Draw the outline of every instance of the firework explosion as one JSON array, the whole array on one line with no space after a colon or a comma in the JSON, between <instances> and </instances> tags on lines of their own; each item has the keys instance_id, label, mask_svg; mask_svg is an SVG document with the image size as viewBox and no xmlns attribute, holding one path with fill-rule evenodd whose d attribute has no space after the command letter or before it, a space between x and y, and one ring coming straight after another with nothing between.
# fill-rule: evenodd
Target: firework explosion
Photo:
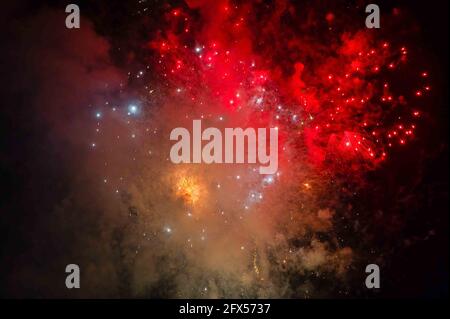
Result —
<instances>
[{"instance_id":1,"label":"firework explosion","mask_svg":"<svg viewBox=\"0 0 450 319\"><path fill-rule=\"evenodd\" d=\"M333 234L333 220L342 214L337 206L328 202L347 200L341 193L341 184L355 179L353 175L375 169L389 157L390 149L403 146L413 140L423 104L430 87L428 72L424 69L416 73L411 87L395 82L399 72L408 72L408 50L405 46L379 39L369 30L358 30L340 33L333 13L327 13L322 22L334 36L330 42L312 44L311 33L282 26L282 14L296 10L288 3L275 3L271 6L259 6L265 19L256 21L254 4L237 5L224 1L220 2L188 2L187 6L170 8L165 14L166 28L161 30L156 40L148 40L148 66L129 74L128 83L139 91L138 106L133 104L114 107L97 108L96 133L93 137L94 153L108 164L108 158L117 158L116 152L122 152L110 131L103 132L103 123L110 120L118 122L109 129L116 133L116 125L125 125L125 134L116 137L133 148L123 167L135 166L141 182L137 185L134 177L113 177L106 170L104 182L111 184L110 191L129 194L135 204L143 238L135 239L138 244L137 254L144 252L154 244L145 242L147 234L160 238L165 232L164 243L187 258L187 263L211 274L197 279L199 286L180 284L174 296L240 297L314 296L314 283L309 283L311 275L322 280L331 273L342 279L351 266L355 251L342 239L332 234L325 240L319 240L321 233ZM277 127L280 134L280 168L275 175L261 176L250 166L224 168L186 165L182 168L167 162L168 146L163 144L171 127L188 126L191 119L201 119L208 125L220 127ZM289 272L308 279L294 290L275 278ZM161 194L155 196L152 183L174 204L169 207L151 208L154 202L164 202ZM292 66L281 65L283 58L270 58L278 54L298 55ZM160 79L155 85L145 76L150 70L157 73ZM159 95L164 104L156 107L152 105L153 95ZM195 20L190 12L196 8L201 16ZM158 170L143 174L148 168L159 166ZM104 148L110 148L111 153L102 157ZM284 32L291 35L280 39L276 36ZM359 192L357 183L348 192ZM179 198L185 205L175 206ZM230 290L229 281L237 287ZM130 182L119 183L121 178Z\"/></svg>"},{"instance_id":2,"label":"firework explosion","mask_svg":"<svg viewBox=\"0 0 450 319\"><path fill-rule=\"evenodd\" d=\"M127 5L135 26L107 44L90 30L85 51L94 51L95 59L86 58L87 75L72 81L91 88L93 98L77 101L86 105L75 124L52 123L83 154L76 158L77 175L70 180L77 186L52 209L55 219L63 224L81 218L79 223L90 228L69 254L84 267L87 288L80 296L251 298L301 298L366 296L370 293L362 290L365 264L376 263L383 267L396 250L436 234L432 226L426 233L402 238L404 243L391 247L403 229L399 226L406 217L399 217L396 196L378 205L386 177L407 156L419 156L419 148L414 146L427 122L434 86L431 68L424 53L418 50L410 31L414 29L406 10L400 6L385 13L382 29L365 29L364 3L357 2L346 6L274 1L247 1L243 2L188 0L184 3L155 5L143 0ZM195 119L201 119L203 127L277 128L279 136L278 171L271 175L260 175L257 164L173 164L170 160L170 131L177 127L190 128ZM108 51L117 60L115 68L96 66L109 64ZM99 24L109 18L98 17Z\"/></svg>"}]
</instances>

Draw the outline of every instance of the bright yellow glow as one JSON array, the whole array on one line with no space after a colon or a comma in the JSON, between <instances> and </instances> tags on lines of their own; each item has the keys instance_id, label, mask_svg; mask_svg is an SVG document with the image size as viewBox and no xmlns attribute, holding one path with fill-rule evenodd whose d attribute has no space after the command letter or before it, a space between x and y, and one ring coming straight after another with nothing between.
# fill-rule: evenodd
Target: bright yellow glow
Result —
<instances>
[{"instance_id":1,"label":"bright yellow glow","mask_svg":"<svg viewBox=\"0 0 450 319\"><path fill-rule=\"evenodd\" d=\"M182 198L187 204L194 205L199 201L201 194L201 188L199 183L196 178L192 177L188 177L180 177L176 185L177 189L176 194L177 196Z\"/></svg>"}]
</instances>

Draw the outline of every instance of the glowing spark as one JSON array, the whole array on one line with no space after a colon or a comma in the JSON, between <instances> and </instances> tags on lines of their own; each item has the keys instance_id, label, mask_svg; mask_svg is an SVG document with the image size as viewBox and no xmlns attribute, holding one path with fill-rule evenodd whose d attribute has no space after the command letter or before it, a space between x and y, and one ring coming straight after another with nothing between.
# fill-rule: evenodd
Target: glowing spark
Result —
<instances>
[{"instance_id":1,"label":"glowing spark","mask_svg":"<svg viewBox=\"0 0 450 319\"><path fill-rule=\"evenodd\" d=\"M177 196L182 198L185 202L191 205L194 205L199 201L201 193L201 188L198 182L195 178L191 177L183 177L178 180L176 187L177 187L176 194Z\"/></svg>"}]
</instances>

